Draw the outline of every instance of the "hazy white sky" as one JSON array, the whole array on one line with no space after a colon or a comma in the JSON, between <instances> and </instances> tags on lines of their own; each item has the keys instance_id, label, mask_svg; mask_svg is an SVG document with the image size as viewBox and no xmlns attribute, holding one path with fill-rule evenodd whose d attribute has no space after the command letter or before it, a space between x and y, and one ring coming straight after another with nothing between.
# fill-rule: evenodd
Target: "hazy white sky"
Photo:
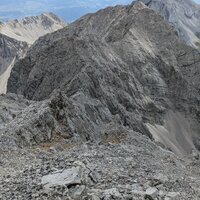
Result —
<instances>
[{"instance_id":1,"label":"hazy white sky","mask_svg":"<svg viewBox=\"0 0 200 200\"><path fill-rule=\"evenodd\" d=\"M67 21L71 21L79 17L84 14L89 12L93 12L99 9L110 5L123 4L127 4L132 2L134 0L0 0L0 20L6 20L25 17L25 16L36 15L40 14L43 12L53 12L61 17ZM199 3L200 3L200 0L194 0Z\"/></svg>"},{"instance_id":2,"label":"hazy white sky","mask_svg":"<svg viewBox=\"0 0 200 200\"><path fill-rule=\"evenodd\" d=\"M71 21L79 17L84 14L89 12L93 12L99 9L110 5L123 4L127 4L133 1L131 0L0 0L0 19L4 20L25 17L23 16L37 15L43 12L53 12L62 17L67 21Z\"/></svg>"}]
</instances>

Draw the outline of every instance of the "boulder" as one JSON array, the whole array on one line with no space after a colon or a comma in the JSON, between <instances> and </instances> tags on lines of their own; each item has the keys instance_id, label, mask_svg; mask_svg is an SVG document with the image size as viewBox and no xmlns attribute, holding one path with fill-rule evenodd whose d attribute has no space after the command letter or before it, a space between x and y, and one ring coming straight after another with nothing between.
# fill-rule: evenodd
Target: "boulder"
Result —
<instances>
[{"instance_id":1,"label":"boulder","mask_svg":"<svg viewBox=\"0 0 200 200\"><path fill-rule=\"evenodd\" d=\"M57 171L51 174L50 174L43 176L41 182L45 189L51 189L56 186L67 186L69 187L71 185L80 185L81 183L81 171L80 167L74 167L72 168L66 169Z\"/></svg>"}]
</instances>

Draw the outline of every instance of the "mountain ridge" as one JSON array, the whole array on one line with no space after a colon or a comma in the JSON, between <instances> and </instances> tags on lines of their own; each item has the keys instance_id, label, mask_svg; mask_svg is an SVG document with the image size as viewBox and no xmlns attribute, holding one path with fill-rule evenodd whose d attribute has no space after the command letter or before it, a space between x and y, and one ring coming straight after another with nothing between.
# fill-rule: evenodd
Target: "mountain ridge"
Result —
<instances>
[{"instance_id":1,"label":"mountain ridge","mask_svg":"<svg viewBox=\"0 0 200 200\"><path fill-rule=\"evenodd\" d=\"M106 130L106 125L100 120L99 124L94 121L94 117L91 116L91 112L96 113L96 121L99 117L94 108L96 103L109 121L117 126L121 124L132 128L136 131L151 135L146 124L150 123L156 126L157 125L165 126L166 116L168 111L172 110L175 116L182 121L186 120L184 115L192 117L194 124L187 122L198 130L198 117L196 116L199 111L194 102L199 103L198 80L199 67L200 59L200 54L192 48L185 45L180 41L174 28L167 24L161 16L157 14L142 3L138 2L128 6L121 6L111 7L101 10L94 14L87 15L61 30L43 37L38 40L28 52L26 57L17 63L12 70L8 83L8 92L16 93L22 95L29 99L40 101L49 98L55 89L60 89L71 101L80 106L79 115L85 116L83 124L86 124L88 130L85 137L96 138L101 138L102 132L97 130ZM195 134L196 130L185 131L183 127L182 135L184 142L174 140L169 143L163 141L167 146L172 144L178 142L181 147L176 152L179 154L189 153L194 147L190 134L194 137L199 137ZM89 127L88 117L93 122L90 128ZM146 17L150 19L150 23L145 21ZM169 135L173 133L176 138L176 132L169 132ZM117 113L120 116L118 121L116 117ZM194 109L194 112L190 112L189 109ZM87 111L83 114L82 109ZM122 89L117 90L116 86ZM184 120L178 117L183 116ZM155 113L151 113L152 108ZM103 110L104 106L107 111ZM188 145L189 148L183 147ZM102 127L97 129L98 126Z\"/></svg>"}]
</instances>

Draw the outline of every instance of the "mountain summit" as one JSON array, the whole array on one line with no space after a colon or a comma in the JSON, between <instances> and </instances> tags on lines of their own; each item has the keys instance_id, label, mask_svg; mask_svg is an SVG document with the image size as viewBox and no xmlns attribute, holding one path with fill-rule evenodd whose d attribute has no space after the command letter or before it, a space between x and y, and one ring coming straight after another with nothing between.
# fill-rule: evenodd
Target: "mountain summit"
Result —
<instances>
[{"instance_id":1,"label":"mountain summit","mask_svg":"<svg viewBox=\"0 0 200 200\"><path fill-rule=\"evenodd\" d=\"M191 0L137 0L144 3L150 8L154 10L163 16L169 23L175 27L179 35L187 44L192 46L198 49L200 49L200 5Z\"/></svg>"}]
</instances>

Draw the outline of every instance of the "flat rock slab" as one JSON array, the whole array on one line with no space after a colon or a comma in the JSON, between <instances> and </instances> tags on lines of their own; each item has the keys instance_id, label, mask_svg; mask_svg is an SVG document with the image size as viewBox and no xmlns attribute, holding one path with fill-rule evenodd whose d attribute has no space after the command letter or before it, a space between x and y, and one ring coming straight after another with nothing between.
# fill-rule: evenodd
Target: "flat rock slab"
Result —
<instances>
[{"instance_id":1,"label":"flat rock slab","mask_svg":"<svg viewBox=\"0 0 200 200\"><path fill-rule=\"evenodd\" d=\"M152 199L156 198L158 195L158 189L154 187L150 187L152 188L148 188L146 191L146 197Z\"/></svg>"},{"instance_id":2,"label":"flat rock slab","mask_svg":"<svg viewBox=\"0 0 200 200\"><path fill-rule=\"evenodd\" d=\"M70 185L81 184L81 172L80 167L72 167L74 168L67 169L60 171L60 170L55 172L55 173L47 175L42 177L42 185L47 189L51 189L52 187L59 186L68 186Z\"/></svg>"},{"instance_id":3,"label":"flat rock slab","mask_svg":"<svg viewBox=\"0 0 200 200\"><path fill-rule=\"evenodd\" d=\"M165 200L178 200L180 195L180 193L178 192L170 192L166 195Z\"/></svg>"}]
</instances>

